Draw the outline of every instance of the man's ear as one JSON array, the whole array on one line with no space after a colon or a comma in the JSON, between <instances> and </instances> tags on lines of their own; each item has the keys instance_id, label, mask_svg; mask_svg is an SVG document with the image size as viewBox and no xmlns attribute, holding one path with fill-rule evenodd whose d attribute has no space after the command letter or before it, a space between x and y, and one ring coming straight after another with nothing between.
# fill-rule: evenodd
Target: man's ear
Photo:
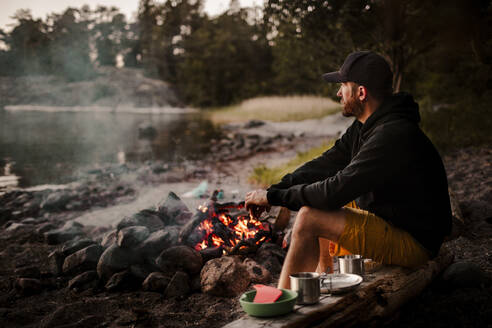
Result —
<instances>
[{"instance_id":1,"label":"man's ear","mask_svg":"<svg viewBox=\"0 0 492 328\"><path fill-rule=\"evenodd\" d=\"M358 89L358 97L361 102L367 101L368 97L368 93L367 88L363 86L359 86Z\"/></svg>"}]
</instances>

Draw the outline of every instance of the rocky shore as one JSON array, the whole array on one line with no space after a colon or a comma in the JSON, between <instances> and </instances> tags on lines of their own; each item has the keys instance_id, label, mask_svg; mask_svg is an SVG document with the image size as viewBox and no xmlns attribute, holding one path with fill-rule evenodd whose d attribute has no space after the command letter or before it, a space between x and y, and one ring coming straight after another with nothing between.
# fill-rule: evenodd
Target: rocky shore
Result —
<instances>
[{"instance_id":1,"label":"rocky shore","mask_svg":"<svg viewBox=\"0 0 492 328\"><path fill-rule=\"evenodd\" d=\"M123 326L146 327L219 327L242 315L237 296L238 291L251 287L251 281L273 282L277 276L282 257L282 250L273 244L254 256L221 257L215 267L234 268L231 277L248 276L248 280L228 282L229 290L218 289L200 274L211 260L190 247L179 244L179 233L205 198L184 199L176 203L174 196L168 196L170 186L179 195L194 188L200 181L209 180L208 190L224 189L226 200L240 201L250 187L247 178L254 164L260 162L280 162L289 158L296 151L321 142L319 137L311 135L254 132L260 123L254 122L242 129L233 129L221 139L214 142L211 154L200 162L172 165L150 161L143 166L120 165L89 171L73 183L61 189L3 191L0 197L0 326L5 327L112 327ZM455 238L444 245L455 255L455 264L413 303L404 308L389 326L420 327L432 323L439 326L486 327L491 321L491 309L492 203L492 147L462 149L444 157L450 186L455 193L466 223ZM170 209L177 207L184 209L180 216ZM277 258L277 264L267 263L266 258ZM263 268L274 275L266 280ZM254 267L256 274L243 274ZM147 243L154 246L149 254ZM146 250L136 254L132 249ZM149 267L149 262L159 268Z\"/></svg>"}]
</instances>

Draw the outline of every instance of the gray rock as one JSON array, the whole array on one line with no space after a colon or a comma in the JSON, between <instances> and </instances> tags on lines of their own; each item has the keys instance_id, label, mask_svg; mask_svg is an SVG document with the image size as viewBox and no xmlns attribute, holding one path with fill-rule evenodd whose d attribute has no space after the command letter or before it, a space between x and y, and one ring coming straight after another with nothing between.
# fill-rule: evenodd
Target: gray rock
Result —
<instances>
[{"instance_id":1,"label":"gray rock","mask_svg":"<svg viewBox=\"0 0 492 328\"><path fill-rule=\"evenodd\" d=\"M66 191L58 191L48 194L48 195L42 202L40 206L43 209L50 211L58 211L65 210L67 205L73 197Z\"/></svg>"},{"instance_id":2,"label":"gray rock","mask_svg":"<svg viewBox=\"0 0 492 328\"><path fill-rule=\"evenodd\" d=\"M106 284L105 287L106 290L114 292L115 291L122 291L126 290L133 289L137 286L137 282L134 277L129 271L130 270L127 270L113 274Z\"/></svg>"},{"instance_id":3,"label":"gray rock","mask_svg":"<svg viewBox=\"0 0 492 328\"><path fill-rule=\"evenodd\" d=\"M282 268L282 264L284 261L286 255L286 251L279 246L275 244L271 243L263 243L257 251L255 257L255 261L263 266L272 274L279 274Z\"/></svg>"},{"instance_id":4,"label":"gray rock","mask_svg":"<svg viewBox=\"0 0 492 328\"><path fill-rule=\"evenodd\" d=\"M72 240L65 242L62 246L61 251L65 257L70 255L78 251L91 245L94 245L95 243L93 240L86 238L82 239Z\"/></svg>"},{"instance_id":5,"label":"gray rock","mask_svg":"<svg viewBox=\"0 0 492 328\"><path fill-rule=\"evenodd\" d=\"M57 227L56 225L50 222L48 222L41 224L36 230L36 232L39 234L43 234L51 230L55 230Z\"/></svg>"},{"instance_id":6,"label":"gray rock","mask_svg":"<svg viewBox=\"0 0 492 328\"><path fill-rule=\"evenodd\" d=\"M157 131L152 125L143 123L138 126L138 132L139 138L144 139L154 139L157 135Z\"/></svg>"},{"instance_id":7,"label":"gray rock","mask_svg":"<svg viewBox=\"0 0 492 328\"><path fill-rule=\"evenodd\" d=\"M190 288L192 292L201 292L201 282L200 275L197 275L193 276L190 282Z\"/></svg>"},{"instance_id":8,"label":"gray rock","mask_svg":"<svg viewBox=\"0 0 492 328\"><path fill-rule=\"evenodd\" d=\"M140 253L144 256L149 263L155 263L156 258L163 250L175 245L178 243L179 231L179 227L171 226L173 227L167 227L161 230L156 231L151 233L149 237L139 245L138 249Z\"/></svg>"},{"instance_id":9,"label":"gray rock","mask_svg":"<svg viewBox=\"0 0 492 328\"><path fill-rule=\"evenodd\" d=\"M218 258L222 256L223 255L223 251L221 247L208 247L199 251L202 257L204 263L214 258Z\"/></svg>"},{"instance_id":10,"label":"gray rock","mask_svg":"<svg viewBox=\"0 0 492 328\"><path fill-rule=\"evenodd\" d=\"M186 223L192 216L192 214L184 203L174 192L170 192L167 197L165 201L159 204L157 211L166 225L170 225L177 224L181 225Z\"/></svg>"},{"instance_id":11,"label":"gray rock","mask_svg":"<svg viewBox=\"0 0 492 328\"><path fill-rule=\"evenodd\" d=\"M31 295L40 293L42 290L42 285L40 281L41 280L30 278L17 278L15 282L15 288L21 293L25 295Z\"/></svg>"},{"instance_id":12,"label":"gray rock","mask_svg":"<svg viewBox=\"0 0 492 328\"><path fill-rule=\"evenodd\" d=\"M150 233L148 228L144 226L132 226L121 229L118 233L117 245L124 248L132 248L138 245L148 237Z\"/></svg>"},{"instance_id":13,"label":"gray rock","mask_svg":"<svg viewBox=\"0 0 492 328\"><path fill-rule=\"evenodd\" d=\"M61 228L49 231L44 234L46 242L51 245L55 244L59 244L83 235L83 231L82 229L83 225L75 221L69 221L64 224Z\"/></svg>"},{"instance_id":14,"label":"gray rock","mask_svg":"<svg viewBox=\"0 0 492 328\"><path fill-rule=\"evenodd\" d=\"M124 270L128 268L132 265L142 263L143 259L138 253L131 249L123 249L114 244L105 250L101 256L97 265L97 272L100 278L104 280L109 279L112 275L116 273Z\"/></svg>"},{"instance_id":15,"label":"gray rock","mask_svg":"<svg viewBox=\"0 0 492 328\"><path fill-rule=\"evenodd\" d=\"M156 271L157 269L153 266L149 264L145 263L141 264L135 264L130 266L129 269L130 273L134 276L137 281L143 282L151 273Z\"/></svg>"},{"instance_id":16,"label":"gray rock","mask_svg":"<svg viewBox=\"0 0 492 328\"><path fill-rule=\"evenodd\" d=\"M188 274L184 272L179 271L176 272L167 286L164 292L165 297L170 297L168 298L177 297L183 297L187 295L190 291L190 283Z\"/></svg>"},{"instance_id":17,"label":"gray rock","mask_svg":"<svg viewBox=\"0 0 492 328\"><path fill-rule=\"evenodd\" d=\"M148 228L150 232L153 232L164 228L164 224L161 220L157 212L150 210L143 210L130 217L126 217L121 220L117 225L117 229L118 231L124 228L132 226L144 226Z\"/></svg>"},{"instance_id":18,"label":"gray rock","mask_svg":"<svg viewBox=\"0 0 492 328\"><path fill-rule=\"evenodd\" d=\"M160 174L168 171L169 170L169 166L165 164L164 165L160 163L157 163L152 165L152 172L155 174Z\"/></svg>"},{"instance_id":19,"label":"gray rock","mask_svg":"<svg viewBox=\"0 0 492 328\"><path fill-rule=\"evenodd\" d=\"M104 235L104 236L101 242L101 246L105 249L116 243L117 237L117 230L113 230L108 232Z\"/></svg>"},{"instance_id":20,"label":"gray rock","mask_svg":"<svg viewBox=\"0 0 492 328\"><path fill-rule=\"evenodd\" d=\"M243 127L246 129L254 128L259 127L265 125L265 122L260 120L256 120L254 119L245 123Z\"/></svg>"},{"instance_id":21,"label":"gray rock","mask_svg":"<svg viewBox=\"0 0 492 328\"><path fill-rule=\"evenodd\" d=\"M92 271L87 271L80 274L75 277L69 281L68 286L69 289L72 289L78 292L82 291L87 289L96 287L97 283L97 280L98 276L96 271L94 270L90 270Z\"/></svg>"},{"instance_id":22,"label":"gray rock","mask_svg":"<svg viewBox=\"0 0 492 328\"><path fill-rule=\"evenodd\" d=\"M39 268L36 266L25 266L27 267L16 268L14 272L15 275L20 278L40 278L41 274Z\"/></svg>"},{"instance_id":23,"label":"gray rock","mask_svg":"<svg viewBox=\"0 0 492 328\"><path fill-rule=\"evenodd\" d=\"M203 264L201 256L199 252L192 248L188 246L176 246L163 250L161 253L156 259L155 263L159 269L166 273L171 273L175 272L179 270L184 271L192 275L199 273L201 269Z\"/></svg>"},{"instance_id":24,"label":"gray rock","mask_svg":"<svg viewBox=\"0 0 492 328\"><path fill-rule=\"evenodd\" d=\"M95 269L101 256L103 249L100 245L91 245L87 247L80 250L65 258L63 265L63 274L77 274L86 271Z\"/></svg>"},{"instance_id":25,"label":"gray rock","mask_svg":"<svg viewBox=\"0 0 492 328\"><path fill-rule=\"evenodd\" d=\"M62 274L63 270L63 265L65 257L61 251L62 250L55 250L48 255L48 259L50 270L55 276L58 276Z\"/></svg>"},{"instance_id":26,"label":"gray rock","mask_svg":"<svg viewBox=\"0 0 492 328\"><path fill-rule=\"evenodd\" d=\"M4 230L9 231L16 231L20 229L31 227L31 225L20 223L15 222L11 224Z\"/></svg>"},{"instance_id":27,"label":"gray rock","mask_svg":"<svg viewBox=\"0 0 492 328\"><path fill-rule=\"evenodd\" d=\"M450 287L456 288L479 287L483 285L488 285L490 282L490 280L486 274L476 264L468 262L457 262L452 264L443 272L442 277L443 282Z\"/></svg>"},{"instance_id":28,"label":"gray rock","mask_svg":"<svg viewBox=\"0 0 492 328\"><path fill-rule=\"evenodd\" d=\"M231 297L236 296L245 291L250 283L250 277L246 267L242 264L240 259L234 256L223 256L223 257L211 260L206 263L200 273L201 285L202 292L218 296L227 296Z\"/></svg>"},{"instance_id":29,"label":"gray rock","mask_svg":"<svg viewBox=\"0 0 492 328\"><path fill-rule=\"evenodd\" d=\"M150 291L161 292L161 293L165 291L168 285L171 280L171 278L167 276L160 272L151 272L153 273L149 274L142 284L142 286L143 290Z\"/></svg>"},{"instance_id":30,"label":"gray rock","mask_svg":"<svg viewBox=\"0 0 492 328\"><path fill-rule=\"evenodd\" d=\"M264 283L262 284L269 283L272 279L272 277L269 271L263 266L259 264L255 261L249 258L246 258L243 262L243 264L246 268L249 274L251 282L256 283Z\"/></svg>"},{"instance_id":31,"label":"gray rock","mask_svg":"<svg viewBox=\"0 0 492 328\"><path fill-rule=\"evenodd\" d=\"M37 220L31 217L29 218L27 218L21 221L22 224L35 224L40 223Z\"/></svg>"}]
</instances>

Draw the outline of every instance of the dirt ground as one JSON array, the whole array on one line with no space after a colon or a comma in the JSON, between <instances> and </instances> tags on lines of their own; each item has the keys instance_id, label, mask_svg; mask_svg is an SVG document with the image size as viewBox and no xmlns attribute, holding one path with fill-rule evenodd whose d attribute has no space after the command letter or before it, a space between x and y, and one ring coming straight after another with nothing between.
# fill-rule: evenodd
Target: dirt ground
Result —
<instances>
[{"instance_id":1,"label":"dirt ground","mask_svg":"<svg viewBox=\"0 0 492 328\"><path fill-rule=\"evenodd\" d=\"M160 293L137 291L110 293L100 287L77 294L67 289L68 278L52 276L49 272L48 254L56 247L44 243L43 236L28 229L20 229L8 234L3 227L0 236L0 327L196 327L219 327L234 320L243 314L237 298L216 297L196 292L184 299L165 299ZM450 185L457 197L466 222L460 237L449 242L445 245L455 256L455 261L475 263L488 277L492 276L492 147L462 149L444 157ZM386 325L390 327L489 327L492 323L492 297L490 286L459 287L446 285L439 278L416 299L406 306ZM285 149L281 155L261 154L246 161L229 163L223 168L229 171L231 183L247 184L248 168L257 163L273 163L282 161L293 150ZM14 286L16 268L34 266L39 268L42 292L32 295L23 295ZM312 140L303 145L316 142Z\"/></svg>"}]
</instances>

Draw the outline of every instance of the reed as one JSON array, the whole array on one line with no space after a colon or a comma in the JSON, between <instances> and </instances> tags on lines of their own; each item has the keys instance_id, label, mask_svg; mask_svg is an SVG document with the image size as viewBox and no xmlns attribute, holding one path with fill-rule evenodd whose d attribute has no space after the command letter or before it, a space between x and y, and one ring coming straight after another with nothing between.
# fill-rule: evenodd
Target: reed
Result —
<instances>
[{"instance_id":1,"label":"reed","mask_svg":"<svg viewBox=\"0 0 492 328\"><path fill-rule=\"evenodd\" d=\"M215 123L219 124L224 123L245 122L253 119L273 121L275 122L296 121L319 118L335 113L340 110L340 105L331 99L317 96L271 96L267 97L259 97L246 100L236 105L208 110L211 120Z\"/></svg>"}]
</instances>

